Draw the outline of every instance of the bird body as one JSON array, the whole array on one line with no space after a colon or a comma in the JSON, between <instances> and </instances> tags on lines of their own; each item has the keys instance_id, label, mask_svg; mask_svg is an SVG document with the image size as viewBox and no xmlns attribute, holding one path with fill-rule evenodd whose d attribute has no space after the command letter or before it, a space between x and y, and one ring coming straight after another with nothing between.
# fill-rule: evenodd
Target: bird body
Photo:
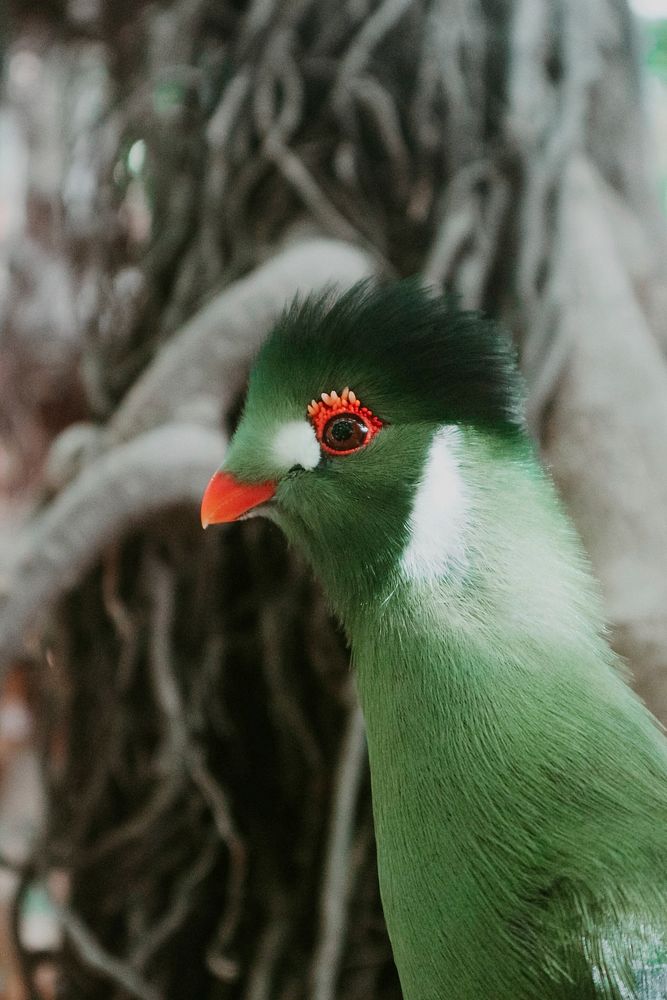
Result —
<instances>
[{"instance_id":1,"label":"bird body","mask_svg":"<svg viewBox=\"0 0 667 1000\"><path fill-rule=\"evenodd\" d=\"M202 506L204 521L229 520L259 510L278 522L292 542L306 552L348 634L367 731L382 903L405 999L413 1000L574 1000L667 998L667 744L658 726L627 685L604 636L600 598L577 539L520 423L520 386L510 351L498 329L478 315L460 312L410 281L384 289L363 285L335 301L320 299L291 309L263 348L252 377L246 407L222 473L213 477Z\"/></svg>"}]
</instances>

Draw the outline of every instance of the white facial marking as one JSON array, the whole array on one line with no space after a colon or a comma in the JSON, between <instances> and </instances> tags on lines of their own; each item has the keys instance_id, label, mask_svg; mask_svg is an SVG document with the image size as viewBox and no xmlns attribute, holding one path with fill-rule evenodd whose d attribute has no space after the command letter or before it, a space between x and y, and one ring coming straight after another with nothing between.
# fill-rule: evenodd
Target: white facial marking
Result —
<instances>
[{"instance_id":1,"label":"white facial marking","mask_svg":"<svg viewBox=\"0 0 667 1000\"><path fill-rule=\"evenodd\" d=\"M320 447L311 424L305 420L294 420L283 424L277 432L273 444L273 455L278 464L287 471L297 465L307 470L313 470L320 462Z\"/></svg>"},{"instance_id":2,"label":"white facial marking","mask_svg":"<svg viewBox=\"0 0 667 1000\"><path fill-rule=\"evenodd\" d=\"M417 489L409 522L410 538L401 558L402 571L412 580L429 581L463 569L466 564L465 531L466 523L466 492L456 455L461 443L461 433L457 427L447 426L437 432L430 446L421 481Z\"/></svg>"}]
</instances>

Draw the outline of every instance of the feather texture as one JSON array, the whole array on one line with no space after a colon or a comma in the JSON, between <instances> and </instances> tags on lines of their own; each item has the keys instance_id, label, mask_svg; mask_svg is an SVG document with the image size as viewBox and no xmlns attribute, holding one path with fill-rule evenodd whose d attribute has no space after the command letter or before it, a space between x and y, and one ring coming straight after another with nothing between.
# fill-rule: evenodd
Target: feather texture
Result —
<instances>
[{"instance_id":1,"label":"feather texture","mask_svg":"<svg viewBox=\"0 0 667 1000\"><path fill-rule=\"evenodd\" d=\"M406 1000L615 1000L663 997L667 918L667 744L658 726L630 689L605 638L600 598L580 545L521 427L518 405L520 382L507 343L493 324L425 292L413 281L384 288L363 285L337 300L319 298L291 308L261 351L225 468L244 480L277 480L273 516L291 540L306 552L349 636L368 736L381 889L387 923ZM304 418L309 402L335 387L350 387L384 423L367 446L343 457L322 454L316 467L296 472L281 465L274 444L286 424Z\"/></svg>"}]
</instances>

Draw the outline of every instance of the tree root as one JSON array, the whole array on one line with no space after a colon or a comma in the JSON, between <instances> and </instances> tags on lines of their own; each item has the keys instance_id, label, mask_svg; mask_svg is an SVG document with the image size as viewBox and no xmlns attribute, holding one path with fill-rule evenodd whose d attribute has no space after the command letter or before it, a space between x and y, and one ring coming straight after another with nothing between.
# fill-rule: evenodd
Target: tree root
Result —
<instances>
[{"instance_id":1,"label":"tree root","mask_svg":"<svg viewBox=\"0 0 667 1000\"><path fill-rule=\"evenodd\" d=\"M346 939L347 908L351 892L353 867L351 863L352 843L355 820L355 808L366 760L365 727L360 707L355 702L350 709L347 729L343 739L332 801L332 813L328 839L320 908L320 935L314 954L311 975L313 1000L334 1000L335 996L340 963Z\"/></svg>"}]
</instances>

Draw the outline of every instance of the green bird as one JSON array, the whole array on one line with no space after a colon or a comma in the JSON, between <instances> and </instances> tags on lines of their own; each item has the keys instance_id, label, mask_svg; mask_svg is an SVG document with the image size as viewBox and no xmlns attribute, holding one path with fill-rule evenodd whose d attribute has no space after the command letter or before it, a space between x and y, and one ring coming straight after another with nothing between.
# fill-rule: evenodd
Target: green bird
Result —
<instances>
[{"instance_id":1,"label":"green bird","mask_svg":"<svg viewBox=\"0 0 667 1000\"><path fill-rule=\"evenodd\" d=\"M581 547L521 422L522 386L508 342L494 323L406 280L386 287L363 283L340 297L322 295L291 306L262 347L251 375L245 407L223 466L208 485L202 504L203 525L262 514L276 522L311 563L348 635L367 732L382 904L405 1000L657 1000L667 998L667 743L659 726L625 682L621 665L606 642L600 598Z\"/></svg>"}]
</instances>

